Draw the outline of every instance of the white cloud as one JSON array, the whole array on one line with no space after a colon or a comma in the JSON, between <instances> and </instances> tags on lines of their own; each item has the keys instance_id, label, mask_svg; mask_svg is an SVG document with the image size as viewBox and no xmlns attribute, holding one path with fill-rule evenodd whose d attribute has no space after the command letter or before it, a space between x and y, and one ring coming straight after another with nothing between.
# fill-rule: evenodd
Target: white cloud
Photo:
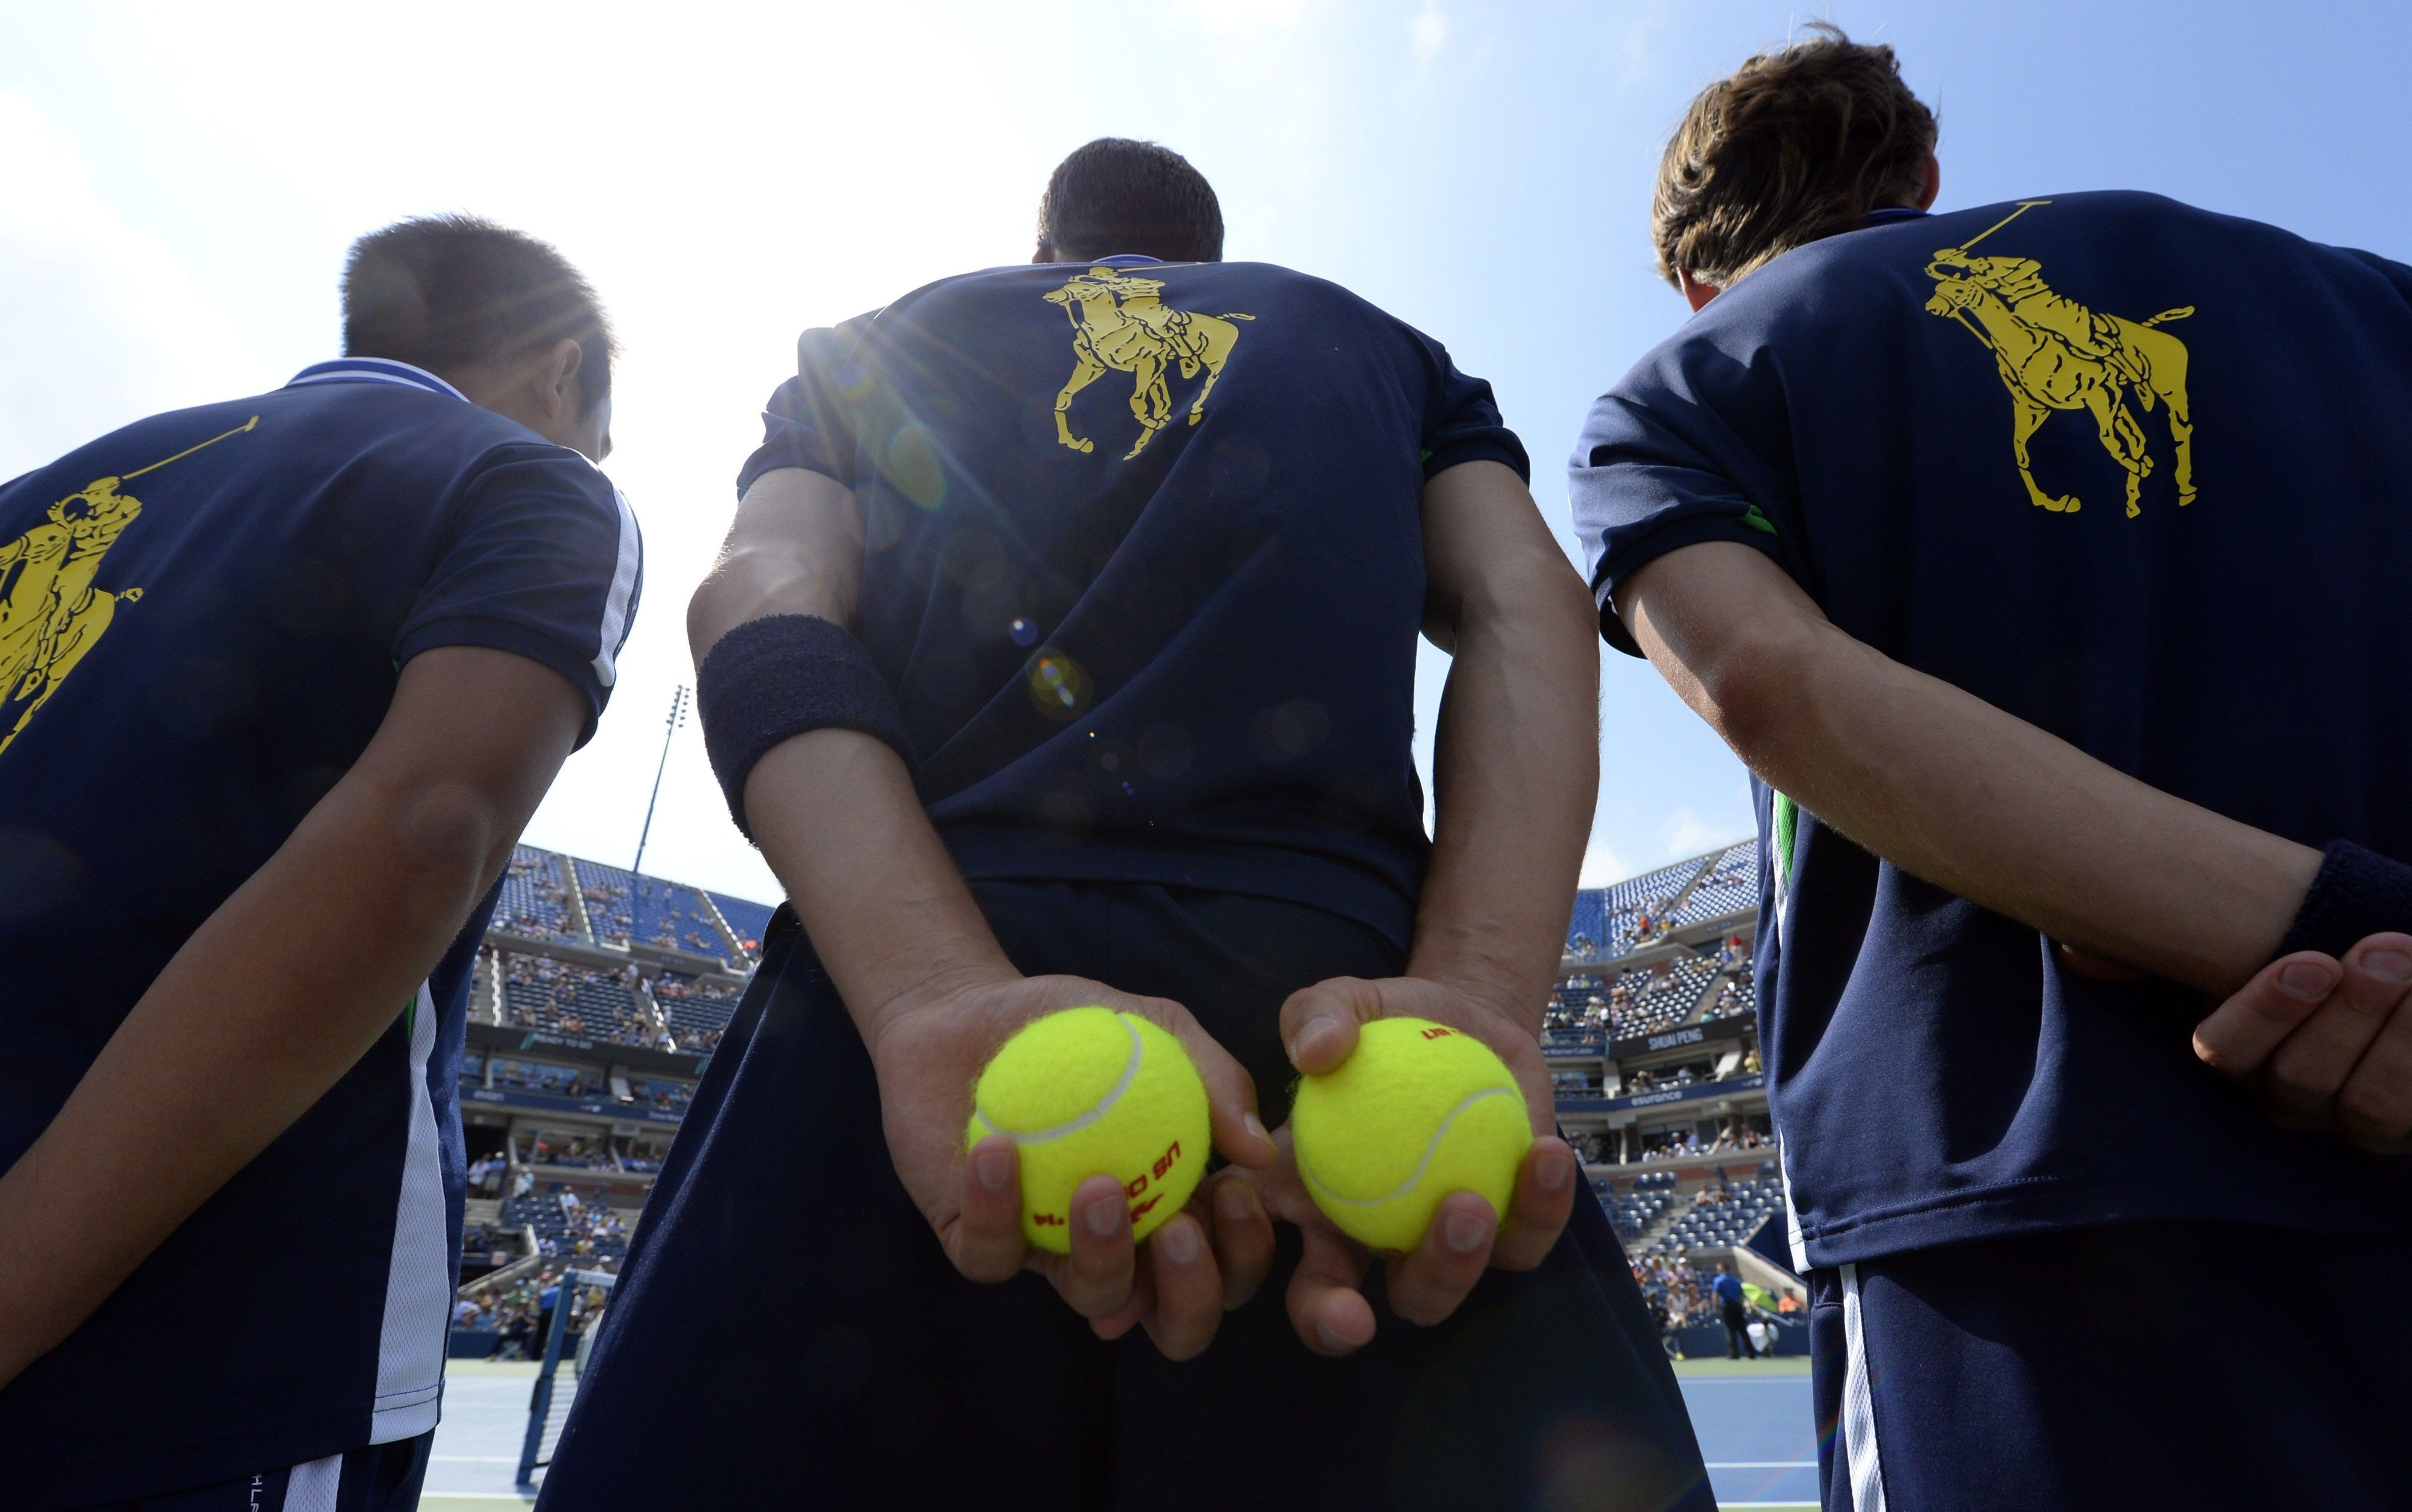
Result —
<instances>
[{"instance_id":1,"label":"white cloud","mask_svg":"<svg viewBox=\"0 0 2412 1512\"><path fill-rule=\"evenodd\" d=\"M1705 819L1690 807L1683 807L1676 810L1662 822L1660 831L1669 859L1682 859L1699 855L1739 838L1725 828Z\"/></svg>"},{"instance_id":2,"label":"white cloud","mask_svg":"<svg viewBox=\"0 0 2412 1512\"><path fill-rule=\"evenodd\" d=\"M1663 56L1662 39L1669 20L1669 8L1666 0L1646 0L1636 7L1634 18L1625 28L1618 51L1618 85L1625 90L1651 81L1658 73Z\"/></svg>"},{"instance_id":3,"label":"white cloud","mask_svg":"<svg viewBox=\"0 0 2412 1512\"><path fill-rule=\"evenodd\" d=\"M1418 63L1428 66L1438 53L1448 38L1449 24L1447 16L1440 10L1437 0L1425 0L1423 7L1408 23L1409 39Z\"/></svg>"},{"instance_id":4,"label":"white cloud","mask_svg":"<svg viewBox=\"0 0 2412 1512\"><path fill-rule=\"evenodd\" d=\"M263 389L280 379L249 345L225 309L196 285L159 239L130 225L97 194L82 159L31 100L20 94L0 91L0 157L9 187L0 205L0 479L39 466L78 445L149 413Z\"/></svg>"},{"instance_id":5,"label":"white cloud","mask_svg":"<svg viewBox=\"0 0 2412 1512\"><path fill-rule=\"evenodd\" d=\"M1595 839L1586 850L1579 875L1579 887L1585 888L1603 888L1633 874L1636 870L1621 859L1608 844Z\"/></svg>"}]
</instances>

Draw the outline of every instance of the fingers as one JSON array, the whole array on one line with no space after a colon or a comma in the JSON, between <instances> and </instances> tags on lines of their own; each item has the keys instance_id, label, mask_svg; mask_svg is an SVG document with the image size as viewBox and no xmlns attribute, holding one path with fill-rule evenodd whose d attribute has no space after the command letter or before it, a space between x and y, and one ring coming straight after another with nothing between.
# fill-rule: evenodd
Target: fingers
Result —
<instances>
[{"instance_id":1,"label":"fingers","mask_svg":"<svg viewBox=\"0 0 2412 1512\"><path fill-rule=\"evenodd\" d=\"M1179 1038L1194 1063L1208 1092L1211 1135L1215 1147L1233 1164L1258 1170L1272 1164L1276 1157L1276 1150L1257 1112L1257 1094L1252 1078L1242 1064L1179 1004L1167 999L1131 998L1118 993L1128 1000L1128 1010L1144 1016Z\"/></svg>"},{"instance_id":2,"label":"fingers","mask_svg":"<svg viewBox=\"0 0 2412 1512\"><path fill-rule=\"evenodd\" d=\"M1292 1064L1303 1075L1324 1075L1337 1069L1356 1049L1359 1024L1382 1015L1381 996L1375 983L1360 978L1338 976L1298 991L1286 1001L1280 1014L1281 1035Z\"/></svg>"},{"instance_id":3,"label":"fingers","mask_svg":"<svg viewBox=\"0 0 2412 1512\"><path fill-rule=\"evenodd\" d=\"M2199 1024L2192 1038L2198 1058L2225 1076L2242 1079L2260 1069L2279 1045L2326 1001L2344 975L2344 967L2329 957L2316 952L2301 952L2272 962Z\"/></svg>"},{"instance_id":4,"label":"fingers","mask_svg":"<svg viewBox=\"0 0 2412 1512\"><path fill-rule=\"evenodd\" d=\"M1213 1216L1213 1246L1223 1290L1222 1304L1227 1311L1238 1308L1252 1299L1269 1274L1275 1255L1275 1237L1271 1218L1251 1182L1234 1173L1218 1176L1210 1193L1209 1210Z\"/></svg>"},{"instance_id":5,"label":"fingers","mask_svg":"<svg viewBox=\"0 0 2412 1512\"><path fill-rule=\"evenodd\" d=\"M1070 1255L1064 1256L1048 1255L1040 1266L1068 1305L1086 1318L1104 1321L1132 1300L1136 1257L1125 1190L1113 1177L1101 1175L1089 1178L1076 1189L1071 1205L1069 1229Z\"/></svg>"},{"instance_id":6,"label":"fingers","mask_svg":"<svg viewBox=\"0 0 2412 1512\"><path fill-rule=\"evenodd\" d=\"M2412 1149L2412 994L2396 1007L2339 1093L2335 1104L2334 1118L2338 1130L2354 1144L2383 1153L2401 1153Z\"/></svg>"},{"instance_id":7,"label":"fingers","mask_svg":"<svg viewBox=\"0 0 2412 1512\"><path fill-rule=\"evenodd\" d=\"M1184 1211L1166 1221L1148 1240L1143 1261L1154 1302L1141 1318L1149 1335L1168 1360L1184 1361L1202 1352L1212 1342L1224 1314L1224 1288L1203 1225Z\"/></svg>"},{"instance_id":8,"label":"fingers","mask_svg":"<svg viewBox=\"0 0 2412 1512\"><path fill-rule=\"evenodd\" d=\"M1276 1149L1257 1112L1257 1094L1252 1078L1234 1057L1184 1012L1180 1016L1187 1029L1181 1035L1208 1090L1210 1120L1215 1146L1234 1164L1257 1170L1272 1165L1277 1155Z\"/></svg>"},{"instance_id":9,"label":"fingers","mask_svg":"<svg viewBox=\"0 0 2412 1512\"><path fill-rule=\"evenodd\" d=\"M2371 936L2356 946L2344 959L2344 978L2332 994L2270 1054L2258 1081L2261 1094L2273 1109L2291 1118L2326 1120L2341 1089L2392 1015L2412 978L2412 936L2390 933Z\"/></svg>"},{"instance_id":10,"label":"fingers","mask_svg":"<svg viewBox=\"0 0 2412 1512\"><path fill-rule=\"evenodd\" d=\"M1390 1263L1387 1297L1392 1312L1411 1322L1430 1327L1450 1315L1478 1282L1489 1264L1498 1223L1490 1203L1477 1193L1459 1191L1442 1199L1417 1250Z\"/></svg>"},{"instance_id":11,"label":"fingers","mask_svg":"<svg viewBox=\"0 0 2412 1512\"><path fill-rule=\"evenodd\" d=\"M950 1248L956 1268L970 1280L992 1283L1007 1280L1022 1269L1026 1254L1018 1182L1018 1149L1007 1136L990 1136L973 1148L963 1164L961 1180L961 1211Z\"/></svg>"},{"instance_id":12,"label":"fingers","mask_svg":"<svg viewBox=\"0 0 2412 1512\"><path fill-rule=\"evenodd\" d=\"M1301 1260L1291 1278L1287 1296L1287 1312L1295 1332L1312 1352L1337 1358L1352 1354L1373 1339L1375 1320L1370 1304L1358 1289L1366 1264L1364 1253L1336 1235L1316 1226L1302 1226L1302 1248Z\"/></svg>"},{"instance_id":13,"label":"fingers","mask_svg":"<svg viewBox=\"0 0 2412 1512\"><path fill-rule=\"evenodd\" d=\"M1492 1251L1491 1265L1506 1270L1525 1270L1538 1267L1554 1246L1569 1218L1577 1195L1581 1162L1567 1142L1554 1136L1536 1140L1525 1157L1507 1219L1502 1225Z\"/></svg>"}]
</instances>

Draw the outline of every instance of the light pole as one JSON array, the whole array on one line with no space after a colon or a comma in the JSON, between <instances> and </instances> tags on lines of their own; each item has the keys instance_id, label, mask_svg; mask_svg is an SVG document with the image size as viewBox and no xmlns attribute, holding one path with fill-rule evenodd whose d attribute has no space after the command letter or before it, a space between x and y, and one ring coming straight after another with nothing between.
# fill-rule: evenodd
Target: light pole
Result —
<instances>
[{"instance_id":1,"label":"light pole","mask_svg":"<svg viewBox=\"0 0 2412 1512\"><path fill-rule=\"evenodd\" d=\"M684 722L687 711L689 697L688 689L682 683L677 686L666 720L665 741L636 856L631 871L640 873L642 857L647 842L671 740Z\"/></svg>"}]
</instances>

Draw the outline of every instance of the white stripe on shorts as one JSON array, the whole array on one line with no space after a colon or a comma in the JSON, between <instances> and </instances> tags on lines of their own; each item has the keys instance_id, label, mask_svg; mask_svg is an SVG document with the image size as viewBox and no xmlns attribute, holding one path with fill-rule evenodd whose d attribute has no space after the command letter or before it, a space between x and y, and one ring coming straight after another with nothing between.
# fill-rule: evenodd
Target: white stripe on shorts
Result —
<instances>
[{"instance_id":1,"label":"white stripe on shorts","mask_svg":"<svg viewBox=\"0 0 2412 1512\"><path fill-rule=\"evenodd\" d=\"M1853 1512L1887 1512L1862 1320L1862 1303L1856 1264L1840 1266L1844 1295L1844 1320L1846 1369L1841 1416L1846 1471L1851 1492Z\"/></svg>"},{"instance_id":2,"label":"white stripe on shorts","mask_svg":"<svg viewBox=\"0 0 2412 1512\"><path fill-rule=\"evenodd\" d=\"M292 1467L290 1471L287 1489L283 1505L284 1512L336 1512L344 1456L338 1454Z\"/></svg>"}]
</instances>

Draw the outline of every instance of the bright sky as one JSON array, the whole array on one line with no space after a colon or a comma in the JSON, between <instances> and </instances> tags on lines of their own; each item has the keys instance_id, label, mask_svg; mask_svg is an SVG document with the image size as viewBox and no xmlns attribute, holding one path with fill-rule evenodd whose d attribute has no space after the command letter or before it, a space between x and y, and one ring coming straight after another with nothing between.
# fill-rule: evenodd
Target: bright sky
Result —
<instances>
[{"instance_id":1,"label":"bright sky","mask_svg":"<svg viewBox=\"0 0 2412 1512\"><path fill-rule=\"evenodd\" d=\"M1535 493L1573 554L1562 470L1587 404L1684 317L1681 301L1651 275L1645 212L1658 149L1695 90L1816 12L1770 4L1610 0L1201 0L1121 7L972 3L342 6L168 2L9 7L0 35L0 477L13 476L140 414L265 389L337 349L336 273L350 238L406 213L468 209L552 239L595 280L625 340L611 472L646 528L648 592L601 734L572 760L528 832L533 843L625 865L634 852L673 683L689 679L683 610L733 510L731 481L802 328L842 320L936 277L1028 257L1035 200L1053 162L1095 135L1153 137L1190 155L1222 196L1231 257L1280 262L1342 282L1446 342L1464 370L1489 377L1536 460ZM1929 3L1846 3L1830 18L1900 51L1910 83L1943 113L1944 208L2105 186L2149 189L2399 257L2412 257L2412 197L2406 194L2412 7L2037 0L2009 7ZM1750 831L1741 769L1642 665L1605 653L1604 785L1584 879L1596 885ZM728 821L692 725L674 741L645 870L767 900L776 884ZM1426 648L1419 690L1428 732L1446 661Z\"/></svg>"}]
</instances>

